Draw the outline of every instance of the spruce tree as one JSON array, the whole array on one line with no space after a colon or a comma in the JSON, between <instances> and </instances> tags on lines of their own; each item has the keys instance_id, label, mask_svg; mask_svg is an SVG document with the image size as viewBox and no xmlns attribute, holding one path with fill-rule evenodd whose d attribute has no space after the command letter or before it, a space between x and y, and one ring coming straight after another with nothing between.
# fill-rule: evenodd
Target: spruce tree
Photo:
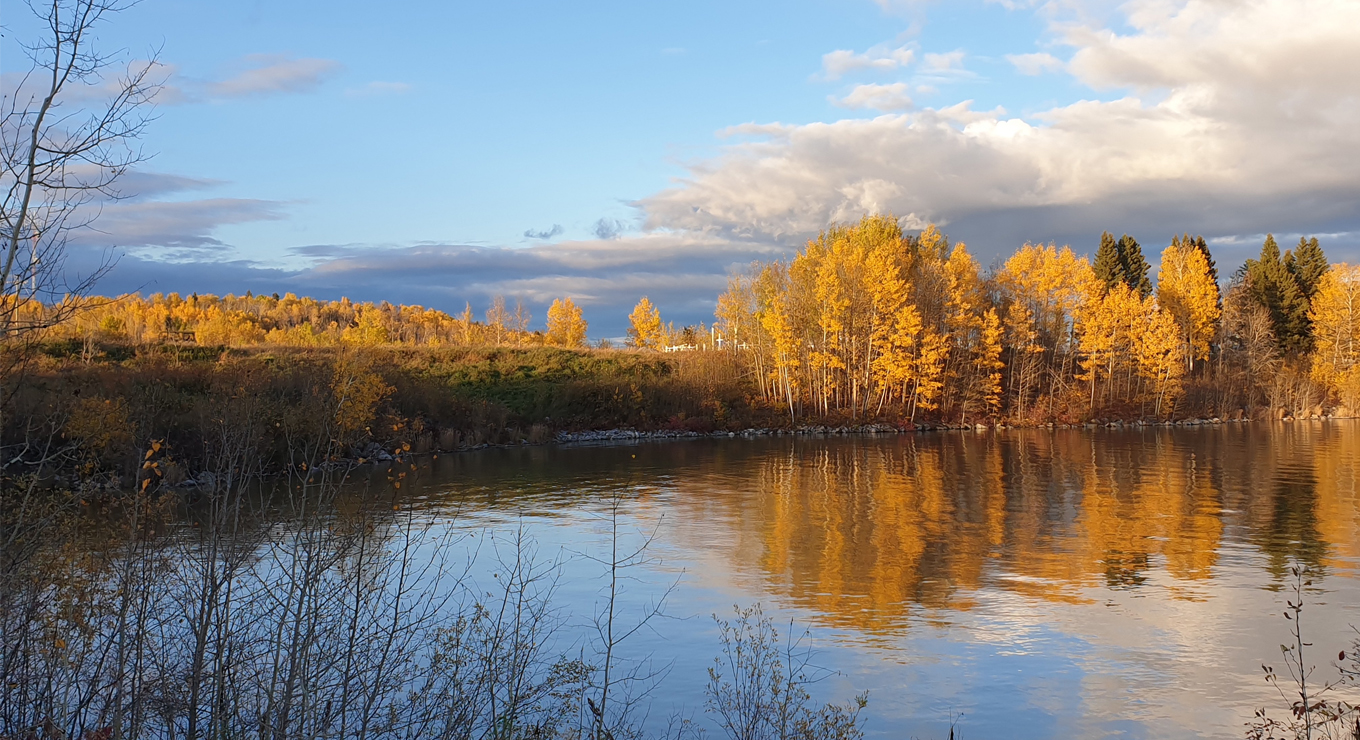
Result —
<instances>
[{"instance_id":1,"label":"spruce tree","mask_svg":"<svg viewBox=\"0 0 1360 740\"><path fill-rule=\"evenodd\" d=\"M1283 353L1305 351L1311 344L1311 332L1307 316L1309 306L1307 297L1295 276L1298 261L1291 252L1282 259L1274 235L1267 234L1259 260L1247 260L1245 268L1252 297L1260 305L1267 309L1270 314L1278 346Z\"/></svg>"},{"instance_id":2,"label":"spruce tree","mask_svg":"<svg viewBox=\"0 0 1360 740\"><path fill-rule=\"evenodd\" d=\"M1319 282L1329 266L1325 255L1322 250L1316 237L1310 238L1301 237L1299 244L1293 254L1293 262L1291 271L1304 295L1310 302L1317 291Z\"/></svg>"},{"instance_id":3,"label":"spruce tree","mask_svg":"<svg viewBox=\"0 0 1360 740\"><path fill-rule=\"evenodd\" d=\"M1141 298L1146 298L1152 293L1152 284L1148 274L1150 267L1144 257L1139 243L1131 236L1124 234L1118 242L1118 249L1122 259L1126 282Z\"/></svg>"},{"instance_id":4,"label":"spruce tree","mask_svg":"<svg viewBox=\"0 0 1360 740\"><path fill-rule=\"evenodd\" d=\"M1308 299L1292 275L1287 275L1281 295L1281 318L1286 351L1302 353L1310 350L1312 346L1312 328L1308 313L1310 306Z\"/></svg>"},{"instance_id":5,"label":"spruce tree","mask_svg":"<svg viewBox=\"0 0 1360 740\"><path fill-rule=\"evenodd\" d=\"M1276 273L1280 258L1278 246L1272 235L1268 234L1264 242L1259 258L1246 260L1243 266L1249 290L1254 302L1274 313L1278 303L1277 285L1272 276Z\"/></svg>"},{"instance_id":6,"label":"spruce tree","mask_svg":"<svg viewBox=\"0 0 1360 740\"><path fill-rule=\"evenodd\" d=\"M1095 257L1093 268L1098 279L1102 282L1105 291L1111 290L1117 283L1126 281L1123 262L1116 240L1110 232L1102 232L1100 245Z\"/></svg>"}]
</instances>

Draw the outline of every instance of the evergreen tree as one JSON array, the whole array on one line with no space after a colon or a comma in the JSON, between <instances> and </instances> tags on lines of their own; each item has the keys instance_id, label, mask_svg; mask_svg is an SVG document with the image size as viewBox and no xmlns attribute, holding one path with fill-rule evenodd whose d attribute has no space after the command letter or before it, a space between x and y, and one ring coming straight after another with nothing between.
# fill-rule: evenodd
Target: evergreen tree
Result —
<instances>
[{"instance_id":1,"label":"evergreen tree","mask_svg":"<svg viewBox=\"0 0 1360 740\"><path fill-rule=\"evenodd\" d=\"M1113 288L1118 283L1127 281L1124 266L1117 242L1111 233L1107 231L1102 233L1099 248L1095 256L1093 268L1098 279L1106 292Z\"/></svg>"},{"instance_id":2,"label":"evergreen tree","mask_svg":"<svg viewBox=\"0 0 1360 740\"><path fill-rule=\"evenodd\" d=\"M1316 237L1310 238L1301 237L1298 245L1293 254L1293 259L1290 270L1304 295L1310 302L1316 293L1322 276L1328 269L1329 265Z\"/></svg>"},{"instance_id":3,"label":"evergreen tree","mask_svg":"<svg viewBox=\"0 0 1360 740\"><path fill-rule=\"evenodd\" d=\"M1131 236L1124 234L1118 242L1118 249L1122 259L1126 282L1142 298L1148 297L1152 292L1152 284L1148 274L1150 267L1144 257L1139 243Z\"/></svg>"},{"instance_id":4,"label":"evergreen tree","mask_svg":"<svg viewBox=\"0 0 1360 740\"><path fill-rule=\"evenodd\" d=\"M1311 339L1307 315L1308 309L1308 297L1301 288L1294 272L1297 268L1297 261L1290 252L1282 260L1278 244L1272 235L1268 233L1259 259L1246 261L1244 266L1248 285L1253 299L1269 311L1275 335L1281 351L1286 353L1304 350L1309 346Z\"/></svg>"}]
</instances>

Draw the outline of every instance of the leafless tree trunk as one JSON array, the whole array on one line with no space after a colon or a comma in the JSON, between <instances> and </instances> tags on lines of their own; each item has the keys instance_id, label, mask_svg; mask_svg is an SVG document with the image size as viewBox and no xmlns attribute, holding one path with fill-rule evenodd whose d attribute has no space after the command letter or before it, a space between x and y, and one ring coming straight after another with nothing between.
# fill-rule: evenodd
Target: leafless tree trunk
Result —
<instances>
[{"instance_id":1,"label":"leafless tree trunk","mask_svg":"<svg viewBox=\"0 0 1360 740\"><path fill-rule=\"evenodd\" d=\"M5 89L0 107L0 269L0 337L5 349L0 375L0 402L5 400L25 362L31 341L41 330L68 319L80 304L71 299L86 295L113 264L108 254L82 274L68 274L65 265L70 236L90 228L99 215L99 202L120 197L116 183L132 167L146 158L137 143L151 118L152 102L159 89L156 56L129 65L122 73L114 73L115 58L93 49L93 31L111 16L133 4L134 0L30 0L29 8L44 24L43 36L22 45L32 64L13 89ZM103 96L101 104L89 108L72 102Z\"/></svg>"}]
</instances>

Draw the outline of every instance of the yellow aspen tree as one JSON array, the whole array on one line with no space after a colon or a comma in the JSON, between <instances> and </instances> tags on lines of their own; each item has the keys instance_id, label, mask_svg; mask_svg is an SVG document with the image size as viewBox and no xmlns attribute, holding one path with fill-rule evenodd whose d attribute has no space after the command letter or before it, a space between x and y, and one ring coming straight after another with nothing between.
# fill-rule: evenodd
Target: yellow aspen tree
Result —
<instances>
[{"instance_id":1,"label":"yellow aspen tree","mask_svg":"<svg viewBox=\"0 0 1360 740\"><path fill-rule=\"evenodd\" d=\"M1148 300L1145 329L1140 335L1136 350L1140 373L1150 384L1150 397L1154 413L1159 416L1172 411L1181 391L1181 381L1185 368L1180 328L1170 313L1155 305L1151 296Z\"/></svg>"},{"instance_id":2,"label":"yellow aspen tree","mask_svg":"<svg viewBox=\"0 0 1360 740\"><path fill-rule=\"evenodd\" d=\"M760 383L763 397L783 402L783 388L774 380L777 374L775 370L777 350L775 339L769 328L770 324L765 314L789 301L789 267L781 262L765 263L757 269L753 268L750 277L751 292L753 296L755 341L752 355L755 361L755 377Z\"/></svg>"},{"instance_id":3,"label":"yellow aspen tree","mask_svg":"<svg viewBox=\"0 0 1360 740\"><path fill-rule=\"evenodd\" d=\"M465 302L465 310L457 319L463 346L470 346L473 342L473 338L474 318L470 302Z\"/></svg>"},{"instance_id":4,"label":"yellow aspen tree","mask_svg":"<svg viewBox=\"0 0 1360 740\"><path fill-rule=\"evenodd\" d=\"M948 340L949 350L945 368L945 393L960 400L962 412L966 417L969 402L976 399L986 371L978 364L976 355L981 350L981 332L983 327L981 282L977 263L968 252L965 243L959 242L954 247L944 265L948 286L945 304L944 329Z\"/></svg>"},{"instance_id":5,"label":"yellow aspen tree","mask_svg":"<svg viewBox=\"0 0 1360 740\"><path fill-rule=\"evenodd\" d=\"M1082 356L1079 362L1082 372L1078 377L1089 384L1090 404L1093 411L1097 405L1098 382L1104 380L1106 392L1100 397L1112 400L1124 400L1113 393L1111 387L1123 366L1130 367L1130 374L1137 370L1129 361L1135 354L1134 344L1143 324L1146 309L1136 290L1122 281L1117 283L1099 298L1088 302L1079 314L1078 325L1079 345Z\"/></svg>"},{"instance_id":6,"label":"yellow aspen tree","mask_svg":"<svg viewBox=\"0 0 1360 740\"><path fill-rule=\"evenodd\" d=\"M718 297L715 310L716 328L726 348L735 350L747 343L749 333L754 338L755 313L753 292L749 286L750 281L743 276L734 275L729 277L727 290Z\"/></svg>"},{"instance_id":7,"label":"yellow aspen tree","mask_svg":"<svg viewBox=\"0 0 1360 740\"><path fill-rule=\"evenodd\" d=\"M588 327L581 310L568 296L567 298L554 300L547 312L547 340L549 344L564 347L575 348L584 346Z\"/></svg>"},{"instance_id":8,"label":"yellow aspen tree","mask_svg":"<svg viewBox=\"0 0 1360 740\"><path fill-rule=\"evenodd\" d=\"M901 389L901 396L904 402L909 400L908 388L915 379L915 358L917 345L922 333L921 317L915 306L905 302L899 308L890 325L891 329L884 332L878 351L873 361L872 368L875 379L888 394L894 389Z\"/></svg>"},{"instance_id":9,"label":"yellow aspen tree","mask_svg":"<svg viewBox=\"0 0 1360 740\"><path fill-rule=\"evenodd\" d=\"M1039 341L1038 331L1031 311L1023 301L1013 301L1006 310L1006 319L1004 323L1005 343L1010 349L1010 390L1016 400L1012 410L1017 419L1023 418L1030 395L1037 383L1037 377L1042 367L1045 349Z\"/></svg>"},{"instance_id":10,"label":"yellow aspen tree","mask_svg":"<svg viewBox=\"0 0 1360 740\"><path fill-rule=\"evenodd\" d=\"M383 324L379 311L370 307L361 312L354 325L346 328L342 334L342 341L347 344L362 346L374 346L387 343L389 339L389 333L387 327Z\"/></svg>"},{"instance_id":11,"label":"yellow aspen tree","mask_svg":"<svg viewBox=\"0 0 1360 740\"><path fill-rule=\"evenodd\" d=\"M1208 360L1211 340L1216 335L1221 314L1219 288L1211 273L1211 269L1204 252L1192 245L1177 242L1166 248L1162 254L1158 277L1157 293L1159 305L1177 322L1185 349L1184 353L1188 370L1193 371L1195 359Z\"/></svg>"},{"instance_id":12,"label":"yellow aspen tree","mask_svg":"<svg viewBox=\"0 0 1360 740\"><path fill-rule=\"evenodd\" d=\"M1108 368L1112 364L1116 348L1118 320L1111 309L1114 302L1109 294L1090 303L1082 313L1078 331L1081 356L1079 364L1082 371L1077 377L1089 385L1089 405L1091 412L1095 412L1097 383L1103 373L1108 378ZM1127 289L1127 285L1121 281L1115 283L1111 290Z\"/></svg>"},{"instance_id":13,"label":"yellow aspen tree","mask_svg":"<svg viewBox=\"0 0 1360 740\"><path fill-rule=\"evenodd\" d=\"M928 224L917 239L918 251L924 256L938 260L943 260L947 258L948 241L935 224Z\"/></svg>"},{"instance_id":14,"label":"yellow aspen tree","mask_svg":"<svg viewBox=\"0 0 1360 740\"><path fill-rule=\"evenodd\" d=\"M1309 312L1314 332L1313 378L1338 395L1341 404L1352 410L1360 408L1360 267L1343 263L1331 266L1321 278Z\"/></svg>"},{"instance_id":15,"label":"yellow aspen tree","mask_svg":"<svg viewBox=\"0 0 1360 740\"><path fill-rule=\"evenodd\" d=\"M912 415L914 420L916 409L933 410L939 407L938 400L943 386L945 363L949 349L947 336L927 327L921 333L912 370L915 382L914 395L912 402Z\"/></svg>"},{"instance_id":16,"label":"yellow aspen tree","mask_svg":"<svg viewBox=\"0 0 1360 740\"><path fill-rule=\"evenodd\" d=\"M659 311L645 295L635 307L629 316L628 340L630 345L637 348L660 350L663 337L663 325Z\"/></svg>"},{"instance_id":17,"label":"yellow aspen tree","mask_svg":"<svg viewBox=\"0 0 1360 740\"><path fill-rule=\"evenodd\" d=\"M868 347L866 361L880 410L893 394L894 389L902 386L911 372L907 368L912 347L903 347L897 338L904 335L913 344L920 327L920 315L909 302L909 285L904 275L905 255L899 232L894 240L882 240L872 248L866 258L866 271L872 307L867 333ZM909 334L904 334L901 326L904 322L909 328ZM902 313L910 307L910 314Z\"/></svg>"},{"instance_id":18,"label":"yellow aspen tree","mask_svg":"<svg viewBox=\"0 0 1360 740\"><path fill-rule=\"evenodd\" d=\"M773 341L774 356L771 370L772 380L787 407L792 421L795 417L795 399L794 394L797 383L796 377L799 366L799 338L791 322L784 300L777 300L760 313L760 322Z\"/></svg>"},{"instance_id":19,"label":"yellow aspen tree","mask_svg":"<svg viewBox=\"0 0 1360 740\"><path fill-rule=\"evenodd\" d=\"M995 415L1001 411L1002 391L1002 371L1005 366L1002 359L1004 333L996 308L987 308L982 318L981 345L977 360L978 370L982 373L981 394L983 403L988 413Z\"/></svg>"},{"instance_id":20,"label":"yellow aspen tree","mask_svg":"<svg viewBox=\"0 0 1360 740\"><path fill-rule=\"evenodd\" d=\"M809 355L810 370L815 373L818 389L818 406L823 413L828 412L832 403L832 395L843 387L838 381L840 373L848 369L845 355L845 337L851 304L844 275L845 250L832 247L824 252L822 261L813 268L816 272L814 294L819 307L818 324L819 336L811 337L810 344L816 348Z\"/></svg>"}]
</instances>

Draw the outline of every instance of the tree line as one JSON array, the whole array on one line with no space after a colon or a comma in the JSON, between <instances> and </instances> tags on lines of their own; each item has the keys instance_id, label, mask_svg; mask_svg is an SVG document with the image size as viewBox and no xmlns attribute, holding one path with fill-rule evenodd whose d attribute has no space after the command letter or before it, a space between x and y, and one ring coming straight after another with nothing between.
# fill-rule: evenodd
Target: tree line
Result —
<instances>
[{"instance_id":1,"label":"tree line","mask_svg":"<svg viewBox=\"0 0 1360 740\"><path fill-rule=\"evenodd\" d=\"M744 360L761 399L783 406L790 418L817 415L928 417L965 423L993 419L1030 423L1097 416L1164 417L1185 412L1221 415L1268 405L1316 415L1325 404L1360 409L1360 318L1356 298L1360 267L1329 264L1316 238L1305 238L1282 255L1274 236L1266 236L1259 258L1246 260L1223 289L1212 253L1201 236L1182 235L1163 248L1155 286L1141 245L1130 235L1103 234L1093 260L1056 245L1025 244L994 269L984 271L962 242L953 243L933 225L917 235L905 233L893 217L877 215L827 229L788 261L757 263L733 278L717 303L715 329Z\"/></svg>"},{"instance_id":2,"label":"tree line","mask_svg":"<svg viewBox=\"0 0 1360 740\"><path fill-rule=\"evenodd\" d=\"M1224 415L1266 407L1298 414L1321 413L1326 407L1360 408L1360 327L1355 304L1360 267L1329 263L1316 237L1282 252L1273 235L1223 283L1204 237L1180 235L1162 250L1156 283L1142 247L1133 236L1104 233L1092 260L1057 245L1026 244L992 269L984 270L962 242L953 243L935 226L910 235L891 216L867 216L856 223L833 225L787 261L757 263L733 278L718 299L714 325L673 326L645 296L629 315L628 346L641 350L684 349L728 350L742 367L753 396L792 418L825 417L930 419L962 423L1002 420L1020 424L1099 417L1165 417L1175 414ZM479 320L469 304L458 316L423 307L247 293L243 296L159 294L67 299L80 305L54 306L35 301L17 312L58 312L70 317L45 331L49 339L151 343L180 341L208 345L481 347L489 345L587 347L588 323L571 297L553 301L544 330L531 330L527 307L497 297Z\"/></svg>"},{"instance_id":3,"label":"tree line","mask_svg":"<svg viewBox=\"0 0 1360 740\"><path fill-rule=\"evenodd\" d=\"M45 334L48 339L125 342L140 344L186 341L206 346L248 346L265 344L295 347L314 347L396 345L437 347L501 345L585 347L588 327L581 310L569 297L555 300L548 310L544 330L530 330L532 315L521 300L511 307L503 296L496 296L480 321L469 304L457 316L417 305L396 305L386 302L327 301L290 294L255 295L248 291L245 295L178 294L126 295L115 298L69 298L57 305L29 300L20 313L32 314L36 324L43 315L59 313L70 318L52 324Z\"/></svg>"}]
</instances>

